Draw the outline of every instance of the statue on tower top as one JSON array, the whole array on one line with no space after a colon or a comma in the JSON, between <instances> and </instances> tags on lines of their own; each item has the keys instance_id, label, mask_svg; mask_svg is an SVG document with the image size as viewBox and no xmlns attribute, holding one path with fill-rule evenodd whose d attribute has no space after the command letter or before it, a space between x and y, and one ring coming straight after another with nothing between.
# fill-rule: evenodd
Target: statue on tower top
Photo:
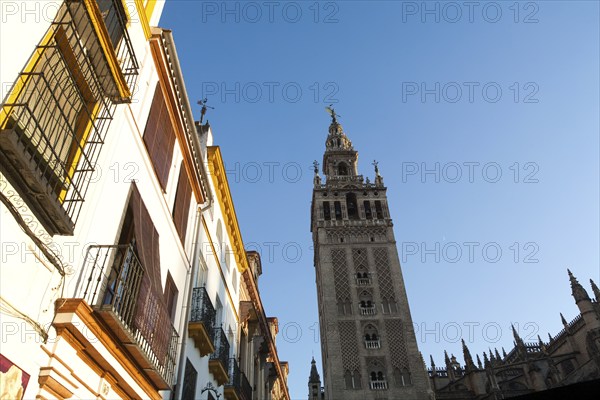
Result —
<instances>
[{"instance_id":1,"label":"statue on tower top","mask_svg":"<svg viewBox=\"0 0 600 400\"><path fill-rule=\"evenodd\" d=\"M332 119L332 124L338 124L336 116L337 117L342 117L338 114L336 114L332 104L328 105L330 106L325 107L327 112L331 115Z\"/></svg>"},{"instance_id":2,"label":"statue on tower top","mask_svg":"<svg viewBox=\"0 0 600 400\"><path fill-rule=\"evenodd\" d=\"M319 174L319 164L316 160L313 162L314 174L314 178L313 182L315 187L320 187L321 183L321 178Z\"/></svg>"}]
</instances>

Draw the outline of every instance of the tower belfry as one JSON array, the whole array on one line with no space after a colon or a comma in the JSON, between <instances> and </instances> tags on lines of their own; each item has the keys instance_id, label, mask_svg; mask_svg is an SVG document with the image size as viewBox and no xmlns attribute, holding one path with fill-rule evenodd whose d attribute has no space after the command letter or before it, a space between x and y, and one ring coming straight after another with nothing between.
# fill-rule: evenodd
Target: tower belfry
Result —
<instances>
[{"instance_id":1,"label":"tower belfry","mask_svg":"<svg viewBox=\"0 0 600 400\"><path fill-rule=\"evenodd\" d=\"M311 213L311 230L313 237L321 338L325 400L409 399L430 399L431 390L423 361L418 350L406 294L387 201L387 189L379 172L378 162L374 162L375 174L373 182L358 173L358 154L337 118L338 116L332 108L327 108L332 118L323 156L322 169L325 179L323 184L315 162L315 174Z\"/></svg>"}]
</instances>

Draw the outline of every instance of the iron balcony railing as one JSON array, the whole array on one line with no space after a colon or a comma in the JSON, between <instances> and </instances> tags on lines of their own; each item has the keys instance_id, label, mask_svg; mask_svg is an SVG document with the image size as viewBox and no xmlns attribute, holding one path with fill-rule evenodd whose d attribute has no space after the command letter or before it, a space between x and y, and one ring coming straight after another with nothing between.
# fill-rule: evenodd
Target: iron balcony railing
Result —
<instances>
[{"instance_id":1,"label":"iron balcony railing","mask_svg":"<svg viewBox=\"0 0 600 400\"><path fill-rule=\"evenodd\" d=\"M105 95L115 103L131 102L131 92L134 90L139 70L139 66L127 28L128 20L127 13L122 0L65 0L66 10L57 17L58 23L74 21L80 40L87 51L86 55L90 59ZM126 95L123 90L123 84L130 93Z\"/></svg>"},{"instance_id":2,"label":"iron balcony railing","mask_svg":"<svg viewBox=\"0 0 600 400\"><path fill-rule=\"evenodd\" d=\"M216 316L216 312L205 288L203 287L193 288L192 299L192 305L191 309L190 322L202 322L207 329L207 333L211 341L214 342L215 331L213 327L215 323Z\"/></svg>"},{"instance_id":3,"label":"iron balcony railing","mask_svg":"<svg viewBox=\"0 0 600 400\"><path fill-rule=\"evenodd\" d=\"M381 347L380 344L380 340L378 339L374 340L365 340L365 348L370 349L378 349Z\"/></svg>"},{"instance_id":4,"label":"iron balcony railing","mask_svg":"<svg viewBox=\"0 0 600 400\"><path fill-rule=\"evenodd\" d=\"M82 283L82 296L95 310L123 344L135 344L126 348L143 370L147 372L160 389L169 389L173 384L176 361L177 333L171 322L171 318L161 297L155 293L143 266L137 257L134 245L95 245L88 247L82 276L87 277Z\"/></svg>"},{"instance_id":5,"label":"iron balcony railing","mask_svg":"<svg viewBox=\"0 0 600 400\"><path fill-rule=\"evenodd\" d=\"M226 369L228 365L229 354L230 350L230 345L225 333L222 328L218 327L214 329L214 344L215 350L210 356L210 360L220 361L224 369Z\"/></svg>"},{"instance_id":6,"label":"iron balcony railing","mask_svg":"<svg viewBox=\"0 0 600 400\"><path fill-rule=\"evenodd\" d=\"M252 400L252 388L248 380L245 375L240 369L238 364L235 358L229 358L228 363L228 373L229 379L225 386L225 390L234 390L238 396L237 397L241 400Z\"/></svg>"}]
</instances>

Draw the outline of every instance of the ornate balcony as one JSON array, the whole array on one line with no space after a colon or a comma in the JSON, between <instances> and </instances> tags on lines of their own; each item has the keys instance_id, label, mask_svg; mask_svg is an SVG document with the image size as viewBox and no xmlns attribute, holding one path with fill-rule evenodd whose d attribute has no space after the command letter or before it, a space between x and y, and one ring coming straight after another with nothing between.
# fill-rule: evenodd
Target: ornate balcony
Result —
<instances>
[{"instance_id":1,"label":"ornate balcony","mask_svg":"<svg viewBox=\"0 0 600 400\"><path fill-rule=\"evenodd\" d=\"M86 56L86 50L78 39L78 34L72 23L52 24L46 39L37 47L27 71L19 76L6 102L0 107L0 168L50 235L58 234L71 235L82 205L109 124L112 119L113 107L102 95L102 91L94 73L94 68Z\"/></svg>"},{"instance_id":2,"label":"ornate balcony","mask_svg":"<svg viewBox=\"0 0 600 400\"><path fill-rule=\"evenodd\" d=\"M196 347L199 351L201 356L205 356L215 351L214 343L214 331L213 326L215 322L216 313L205 287L193 288L190 321L188 325L188 331L189 335L194 341Z\"/></svg>"},{"instance_id":3,"label":"ornate balcony","mask_svg":"<svg viewBox=\"0 0 600 400\"><path fill-rule=\"evenodd\" d=\"M387 390L388 388L387 381L383 380L384 381L370 381L370 389L373 390Z\"/></svg>"},{"instance_id":4,"label":"ornate balcony","mask_svg":"<svg viewBox=\"0 0 600 400\"><path fill-rule=\"evenodd\" d=\"M378 349L381 347L379 338L375 340L365 340L365 348L368 349Z\"/></svg>"},{"instance_id":5,"label":"ornate balcony","mask_svg":"<svg viewBox=\"0 0 600 400\"><path fill-rule=\"evenodd\" d=\"M169 390L173 384L176 359L176 349L178 336L162 299L153 290L143 266L136 255L134 247L130 245L114 245L110 246L89 246L84 267L87 278L82 284L83 299L93 308L94 312L123 346L135 362L158 390Z\"/></svg>"},{"instance_id":6,"label":"ornate balcony","mask_svg":"<svg viewBox=\"0 0 600 400\"><path fill-rule=\"evenodd\" d=\"M228 365L230 346L224 331L220 328L214 328L214 343L215 351L210 355L209 364L209 372L212 374L219 385L225 384L229 380L228 371Z\"/></svg>"},{"instance_id":7,"label":"ornate balcony","mask_svg":"<svg viewBox=\"0 0 600 400\"><path fill-rule=\"evenodd\" d=\"M16 80L6 101L0 107L0 169L49 234L72 235L85 197L108 126L113 117L114 104L130 102L138 73L138 65L127 30L128 18L122 0L65 0L46 34L33 53L25 69ZM19 199L14 202L20 208Z\"/></svg>"},{"instance_id":8,"label":"ornate balcony","mask_svg":"<svg viewBox=\"0 0 600 400\"><path fill-rule=\"evenodd\" d=\"M357 286L367 286L371 285L371 279L369 278L356 278L356 282Z\"/></svg>"},{"instance_id":9,"label":"ornate balcony","mask_svg":"<svg viewBox=\"0 0 600 400\"><path fill-rule=\"evenodd\" d=\"M226 400L252 400L252 388L244 373L240 369L234 357L229 359L228 371L229 379L224 388L224 395Z\"/></svg>"},{"instance_id":10,"label":"ornate balcony","mask_svg":"<svg viewBox=\"0 0 600 400\"><path fill-rule=\"evenodd\" d=\"M363 305L359 306L359 307L361 315L376 315L376 310L375 306L361 306Z\"/></svg>"}]
</instances>

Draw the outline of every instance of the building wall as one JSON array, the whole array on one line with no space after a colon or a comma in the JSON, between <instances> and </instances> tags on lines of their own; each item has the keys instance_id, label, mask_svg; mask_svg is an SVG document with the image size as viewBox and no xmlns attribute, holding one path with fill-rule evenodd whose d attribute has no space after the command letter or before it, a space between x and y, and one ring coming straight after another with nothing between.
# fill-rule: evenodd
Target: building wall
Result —
<instances>
[{"instance_id":1,"label":"building wall","mask_svg":"<svg viewBox=\"0 0 600 400\"><path fill-rule=\"evenodd\" d=\"M31 211L27 199L8 185L2 174L2 192L25 220L32 232L27 236L5 203L0 206L0 232L2 251L0 289L2 299L2 373L8 373L12 364L19 368L18 374L29 377L24 394L25 398L52 397L94 398L99 395L115 398L129 398L134 392L139 398L169 397L169 390L159 390L151 384L138 364L126 362L127 345L113 337L109 328L91 329L90 323L98 322L96 314L79 308L57 314L57 309L66 304L65 300L82 297L89 271L84 269L87 251L91 245L113 245L117 242L134 184L159 236L160 264L159 277L161 290L165 289L167 274L171 275L178 292L173 325L180 336L188 319L185 311L195 239L197 201L191 197L185 241L181 242L172 217L180 166L183 156L181 143L176 139L166 192L160 187L143 139L144 131L159 78L157 61L152 57L148 39L149 27L140 23L140 15L146 10L131 8L128 32L139 66L139 75L129 103L114 106L114 114L103 145L72 235L48 234ZM60 7L61 1L35 2L1 2L2 11L11 10L11 5L18 7L38 7L44 18L36 21L33 14L3 15L2 34L1 82L13 82L50 26L56 12L50 13L51 4ZM63 277L40 248L54 252L64 271ZM110 375L89 358L102 360L114 368ZM158 2L151 17L152 22L158 21L163 4ZM172 123L181 124L176 114L172 116ZM5 101L10 90L3 87Z\"/></svg>"}]
</instances>

